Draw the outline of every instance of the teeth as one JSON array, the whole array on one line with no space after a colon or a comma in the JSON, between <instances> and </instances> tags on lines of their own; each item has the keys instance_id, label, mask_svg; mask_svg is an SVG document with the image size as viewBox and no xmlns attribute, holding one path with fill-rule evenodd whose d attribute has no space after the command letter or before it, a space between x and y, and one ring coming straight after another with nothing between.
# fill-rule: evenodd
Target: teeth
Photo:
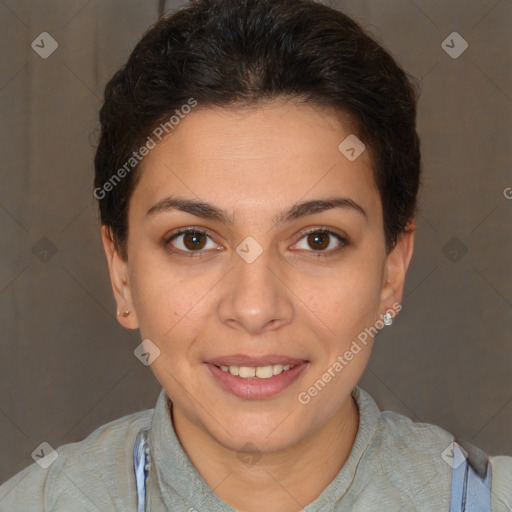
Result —
<instances>
[{"instance_id":1,"label":"teeth","mask_svg":"<svg viewBox=\"0 0 512 512\"><path fill-rule=\"evenodd\" d=\"M220 365L221 370L242 378L252 378L256 377L262 379L267 379L279 374L294 367L296 365L288 365L274 364L276 365L271 365L256 367L232 366Z\"/></svg>"},{"instance_id":2,"label":"teeth","mask_svg":"<svg viewBox=\"0 0 512 512\"><path fill-rule=\"evenodd\" d=\"M277 364L272 366L273 370L273 375L277 375L281 373L283 370L283 365Z\"/></svg>"},{"instance_id":3,"label":"teeth","mask_svg":"<svg viewBox=\"0 0 512 512\"><path fill-rule=\"evenodd\" d=\"M252 367L239 367L238 370L238 376L244 378L248 378L255 377L256 373L256 368Z\"/></svg>"},{"instance_id":4,"label":"teeth","mask_svg":"<svg viewBox=\"0 0 512 512\"><path fill-rule=\"evenodd\" d=\"M263 379L269 378L273 376L273 366L271 365L270 365L262 367L258 367L255 372L256 377L261 378L265 378Z\"/></svg>"}]
</instances>

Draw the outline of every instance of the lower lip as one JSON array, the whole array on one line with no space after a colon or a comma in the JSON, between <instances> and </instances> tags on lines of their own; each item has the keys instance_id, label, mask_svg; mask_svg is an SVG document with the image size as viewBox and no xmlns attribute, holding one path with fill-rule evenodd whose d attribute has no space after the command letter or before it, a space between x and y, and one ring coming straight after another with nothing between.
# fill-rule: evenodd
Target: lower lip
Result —
<instances>
[{"instance_id":1,"label":"lower lip","mask_svg":"<svg viewBox=\"0 0 512 512\"><path fill-rule=\"evenodd\" d=\"M236 376L222 370L216 366L208 363L205 363L213 376L223 389L239 397L249 399L259 399L268 398L276 395L288 387L297 380L299 376L308 366L310 362L303 362L296 365L292 368L272 377L266 379L254 378L243 378Z\"/></svg>"}]
</instances>

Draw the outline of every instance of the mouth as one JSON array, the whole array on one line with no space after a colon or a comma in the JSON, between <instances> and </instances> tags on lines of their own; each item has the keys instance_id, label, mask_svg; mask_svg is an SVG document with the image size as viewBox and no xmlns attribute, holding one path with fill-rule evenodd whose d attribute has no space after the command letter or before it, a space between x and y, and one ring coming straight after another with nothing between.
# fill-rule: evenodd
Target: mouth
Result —
<instances>
[{"instance_id":1,"label":"mouth","mask_svg":"<svg viewBox=\"0 0 512 512\"><path fill-rule=\"evenodd\" d=\"M289 387L310 364L309 360L290 358L286 356L272 355L261 357L250 357L238 355L234 355L209 360L204 363L208 368L215 381L224 390L236 396L249 399L260 399L272 397Z\"/></svg>"}]
</instances>

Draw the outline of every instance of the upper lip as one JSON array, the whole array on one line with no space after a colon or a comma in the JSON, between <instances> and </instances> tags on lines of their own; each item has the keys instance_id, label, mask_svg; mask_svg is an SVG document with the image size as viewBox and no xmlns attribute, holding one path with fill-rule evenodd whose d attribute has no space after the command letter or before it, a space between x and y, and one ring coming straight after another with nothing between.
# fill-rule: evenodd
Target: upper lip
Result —
<instances>
[{"instance_id":1,"label":"upper lip","mask_svg":"<svg viewBox=\"0 0 512 512\"><path fill-rule=\"evenodd\" d=\"M242 354L231 354L210 359L204 362L218 366L224 365L227 366L243 366L254 367L278 364L285 365L294 365L306 362L306 360L298 358L294 358L277 354L269 354L261 356L250 356Z\"/></svg>"}]
</instances>

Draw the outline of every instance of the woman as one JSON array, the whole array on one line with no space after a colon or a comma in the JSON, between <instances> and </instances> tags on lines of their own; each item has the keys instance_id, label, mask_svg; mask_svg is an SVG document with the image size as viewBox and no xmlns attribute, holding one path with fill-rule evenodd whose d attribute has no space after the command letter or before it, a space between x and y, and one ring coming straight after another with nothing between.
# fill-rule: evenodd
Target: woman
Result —
<instances>
[{"instance_id":1,"label":"woman","mask_svg":"<svg viewBox=\"0 0 512 512\"><path fill-rule=\"evenodd\" d=\"M372 397L356 385L367 365L376 333L391 324L401 308L405 276L413 254L416 200L420 179L420 146L416 130L416 96L408 77L387 52L345 14L309 0L198 0L156 23L135 47L128 61L108 83L100 116L102 132L96 155L94 195L99 201L103 241L120 323L128 329L140 329L142 342L134 353L151 368L162 387L155 409L132 414L100 427L84 441L59 447L45 469L33 464L0 487L1 510L104 511L259 511L286 512L422 510L512 510L512 457L491 457L438 427L379 410Z\"/></svg>"}]
</instances>

